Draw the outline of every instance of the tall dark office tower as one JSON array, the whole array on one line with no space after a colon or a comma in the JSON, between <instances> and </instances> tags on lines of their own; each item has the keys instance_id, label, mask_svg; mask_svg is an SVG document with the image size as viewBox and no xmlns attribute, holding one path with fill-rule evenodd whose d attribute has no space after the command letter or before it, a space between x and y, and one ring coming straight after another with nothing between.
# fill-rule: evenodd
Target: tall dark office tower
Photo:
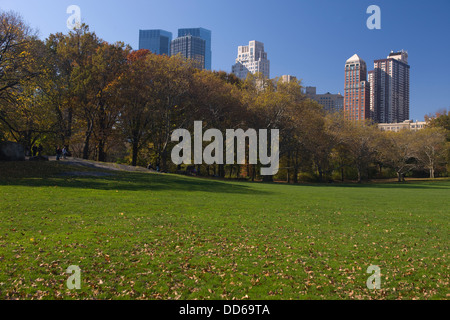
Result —
<instances>
[{"instance_id":1,"label":"tall dark office tower","mask_svg":"<svg viewBox=\"0 0 450 320\"><path fill-rule=\"evenodd\" d=\"M198 37L204 40L205 40L205 69L210 70L211 70L212 64L212 59L211 38L211 31L203 28L183 28L178 30L178 37L183 37L189 35L196 37Z\"/></svg>"},{"instance_id":2,"label":"tall dark office tower","mask_svg":"<svg viewBox=\"0 0 450 320\"><path fill-rule=\"evenodd\" d=\"M356 121L371 119L370 102L370 87L367 81L367 67L365 62L356 54L346 61L345 68L345 85L344 108L344 112L346 119Z\"/></svg>"},{"instance_id":3,"label":"tall dark office tower","mask_svg":"<svg viewBox=\"0 0 450 320\"><path fill-rule=\"evenodd\" d=\"M188 36L179 37L175 39L171 42L171 55L174 56L180 53L185 58L194 60L196 67L201 69L205 69L205 40L191 35L186 35Z\"/></svg>"},{"instance_id":4,"label":"tall dark office tower","mask_svg":"<svg viewBox=\"0 0 450 320\"><path fill-rule=\"evenodd\" d=\"M375 120L379 123L400 123L409 119L410 97L409 98L410 67L408 64L408 54L405 50L398 52L391 52L389 56L385 59L375 60L373 74L369 80L371 83L371 101L373 105L375 116Z\"/></svg>"},{"instance_id":5,"label":"tall dark office tower","mask_svg":"<svg viewBox=\"0 0 450 320\"><path fill-rule=\"evenodd\" d=\"M172 40L172 33L167 31L156 29L158 30L139 30L139 49L147 49L156 54L161 55L165 55L170 56L170 44Z\"/></svg>"}]
</instances>

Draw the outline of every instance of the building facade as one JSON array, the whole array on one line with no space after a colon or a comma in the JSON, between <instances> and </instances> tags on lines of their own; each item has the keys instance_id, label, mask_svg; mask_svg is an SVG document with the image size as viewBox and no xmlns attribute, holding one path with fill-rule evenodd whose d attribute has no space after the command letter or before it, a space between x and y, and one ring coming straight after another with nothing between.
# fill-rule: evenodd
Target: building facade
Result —
<instances>
[{"instance_id":1,"label":"building facade","mask_svg":"<svg viewBox=\"0 0 450 320\"><path fill-rule=\"evenodd\" d=\"M232 73L236 75L239 79L246 79L248 73L262 73L266 78L270 78L270 62L267 58L267 54L264 49L264 45L262 42L254 41L250 41L248 46L238 46L238 56L235 63L232 67Z\"/></svg>"},{"instance_id":2,"label":"building facade","mask_svg":"<svg viewBox=\"0 0 450 320\"><path fill-rule=\"evenodd\" d=\"M370 104L370 87L367 78L367 66L364 60L363 60L356 54L346 61L345 68L345 82L344 105L344 110L345 118L349 120L356 121L371 119Z\"/></svg>"},{"instance_id":3,"label":"building facade","mask_svg":"<svg viewBox=\"0 0 450 320\"><path fill-rule=\"evenodd\" d=\"M370 90L370 99L369 97L370 104L369 102L370 110L370 116L375 122L379 122L377 120L375 108L375 104L374 93L375 87L374 74L375 74L374 70L368 72L368 79Z\"/></svg>"},{"instance_id":4,"label":"building facade","mask_svg":"<svg viewBox=\"0 0 450 320\"><path fill-rule=\"evenodd\" d=\"M421 122L417 121L415 122L411 120L406 120L400 123L382 123L378 124L379 129L383 131L391 131L398 132L402 130L407 130L416 131L421 130L425 128L427 124L427 122Z\"/></svg>"},{"instance_id":5,"label":"building facade","mask_svg":"<svg viewBox=\"0 0 450 320\"><path fill-rule=\"evenodd\" d=\"M410 86L410 67L408 64L408 53L405 51L395 52L391 52L387 59L374 60L374 69L373 74L369 80L371 84L371 104L373 104L375 121L381 123L400 123L409 119L410 107L410 98L409 94Z\"/></svg>"},{"instance_id":6,"label":"building facade","mask_svg":"<svg viewBox=\"0 0 450 320\"><path fill-rule=\"evenodd\" d=\"M139 49L147 49L156 54L161 55L165 55L170 56L170 46L172 39L172 33L164 30L157 29L155 30L139 30Z\"/></svg>"},{"instance_id":7,"label":"building facade","mask_svg":"<svg viewBox=\"0 0 450 320\"><path fill-rule=\"evenodd\" d=\"M305 95L309 98L316 101L325 108L323 109L329 113L340 112L344 109L344 97L340 93L336 94L332 94L328 92L324 94L316 94L316 87L305 87Z\"/></svg>"},{"instance_id":8,"label":"building facade","mask_svg":"<svg viewBox=\"0 0 450 320\"><path fill-rule=\"evenodd\" d=\"M205 40L205 50L204 54L205 58L205 67L203 67L207 70L211 70L212 66L212 43L211 39L212 39L210 30L203 28L183 28L178 30L178 37L182 37L190 35Z\"/></svg>"},{"instance_id":9,"label":"building facade","mask_svg":"<svg viewBox=\"0 0 450 320\"><path fill-rule=\"evenodd\" d=\"M196 67L200 69L205 69L205 52L206 40L191 35L187 35L174 39L171 43L171 55L174 56L180 53L182 57L193 60Z\"/></svg>"},{"instance_id":10,"label":"building facade","mask_svg":"<svg viewBox=\"0 0 450 320\"><path fill-rule=\"evenodd\" d=\"M297 78L295 76L289 75L282 75L280 78L281 81L288 83L292 81L297 81Z\"/></svg>"}]
</instances>

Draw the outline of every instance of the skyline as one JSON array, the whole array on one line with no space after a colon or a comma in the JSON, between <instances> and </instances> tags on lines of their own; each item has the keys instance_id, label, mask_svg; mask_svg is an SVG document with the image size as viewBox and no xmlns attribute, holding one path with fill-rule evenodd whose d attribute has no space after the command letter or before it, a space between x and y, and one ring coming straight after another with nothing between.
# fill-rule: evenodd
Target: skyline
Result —
<instances>
[{"instance_id":1,"label":"skyline","mask_svg":"<svg viewBox=\"0 0 450 320\"><path fill-rule=\"evenodd\" d=\"M138 50L139 29L162 29L174 33L181 28L203 27L212 31L212 69L230 72L236 58L238 47L253 40L263 42L271 64L271 78L288 74L303 80L301 85L317 87L318 93L330 92L344 94L344 75L345 61L356 53L366 61L368 71L373 70L374 60L386 58L391 51L408 50L411 69L411 120L423 120L424 115L450 107L450 80L447 76L450 72L450 60L446 59L450 50L450 44L444 32L450 29L450 22L446 15L450 5L449 1L441 0L425 3L417 1L397 1L393 3L386 1L349 0L337 3L330 1L284 1L277 3L261 3L257 7L253 1L242 3L234 0L215 3L203 0L180 1L172 0L162 2L152 1L132 1L125 6L116 2L60 1L52 0L15 2L11 0L0 0L0 9L17 11L32 28L40 30L39 38L44 39L51 33L61 32L67 33L66 21L69 16L66 12L67 7L72 4L80 6L82 19L99 37L109 42L123 41ZM365 25L370 15L365 12L372 3L381 7L381 30L369 30Z\"/></svg>"}]
</instances>

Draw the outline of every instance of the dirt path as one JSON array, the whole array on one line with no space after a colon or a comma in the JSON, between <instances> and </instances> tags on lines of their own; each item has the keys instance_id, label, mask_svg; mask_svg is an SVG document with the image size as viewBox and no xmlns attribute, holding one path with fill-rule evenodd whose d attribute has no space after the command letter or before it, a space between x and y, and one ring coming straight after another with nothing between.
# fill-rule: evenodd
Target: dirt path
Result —
<instances>
[{"instance_id":1,"label":"dirt path","mask_svg":"<svg viewBox=\"0 0 450 320\"><path fill-rule=\"evenodd\" d=\"M67 157L69 158L60 160L60 163L69 165L78 166L82 166L92 168L116 171L139 172L151 172L153 171L142 167L134 167L132 166L113 163L106 163L87 160L77 158ZM49 161L56 161L56 157L49 157Z\"/></svg>"}]
</instances>

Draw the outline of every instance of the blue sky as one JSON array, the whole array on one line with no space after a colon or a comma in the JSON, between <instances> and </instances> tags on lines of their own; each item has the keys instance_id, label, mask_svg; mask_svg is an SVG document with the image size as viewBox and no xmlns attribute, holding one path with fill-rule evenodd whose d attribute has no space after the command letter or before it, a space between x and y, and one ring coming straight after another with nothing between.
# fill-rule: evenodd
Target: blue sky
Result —
<instances>
[{"instance_id":1,"label":"blue sky","mask_svg":"<svg viewBox=\"0 0 450 320\"><path fill-rule=\"evenodd\" d=\"M388 1L380 0L283 0L271 1L239 0L131 0L127 1L79 0L0 0L0 9L18 11L32 27L39 30L40 38L45 39L50 33L67 32L66 21L69 16L65 11L69 5L78 5L81 9L82 21L90 26L100 37L109 42L122 41L138 49L138 29L163 29L172 32L176 38L178 28L203 27L212 30L213 69L230 72L236 56L238 45L247 45L250 40L263 41L271 63L271 77L290 74L302 79L305 86L316 86L318 93L333 92L342 92L344 85L344 65L346 60L356 53L366 61L369 70L373 69L373 60L387 57L391 50L408 50L411 69L411 119L422 120L424 115L450 106L450 0L444 0L392 0ZM381 8L381 30L369 30L366 26L368 6L375 4Z\"/></svg>"}]
</instances>

